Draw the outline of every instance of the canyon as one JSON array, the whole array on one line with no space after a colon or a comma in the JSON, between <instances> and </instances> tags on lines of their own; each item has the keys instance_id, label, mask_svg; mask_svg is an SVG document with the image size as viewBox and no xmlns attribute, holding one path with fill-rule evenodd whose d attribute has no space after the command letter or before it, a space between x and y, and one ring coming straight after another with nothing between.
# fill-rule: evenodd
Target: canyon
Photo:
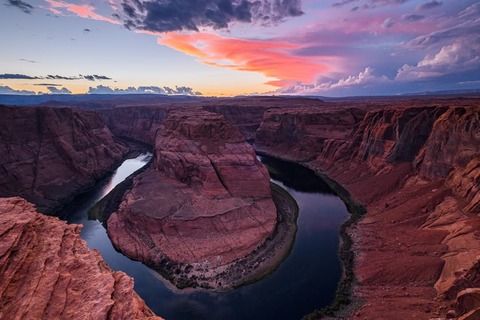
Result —
<instances>
[{"instance_id":1,"label":"canyon","mask_svg":"<svg viewBox=\"0 0 480 320\"><path fill-rule=\"evenodd\" d=\"M91 111L66 108L1 107L0 148L5 157L0 159L0 197L20 196L35 204L40 212L52 212L80 192L86 190L124 158L132 144L139 142L155 150L154 160L147 170L133 178L133 185L125 192L118 209L105 221L113 243L127 255L158 266L177 261L183 263L181 272L190 264L208 260L205 268L222 266L252 252L272 233L275 226L275 208L271 198L268 175L255 158L254 151L305 166L341 185L345 201L364 207L367 212L344 230L343 240L352 239L353 263L344 267L355 275L347 288L348 304L332 310L313 312L309 318L326 316L364 319L441 318L476 319L480 318L480 239L479 235L480 217L480 102L478 98L354 99L326 102L315 99L262 97L229 99L173 104L145 105L132 103L114 108ZM18 198L2 201L1 227L9 230L7 223L24 224L22 216L28 213L30 223L43 223L45 229L58 228L59 221L33 213L33 206ZM129 277L122 275L128 284L123 288L133 300L118 302L137 305L143 316L152 316L136 298ZM228 226L217 228L225 212L229 212L226 222L242 236L231 237ZM5 277L10 255L4 256L0 274ZM91 265L98 265L99 256L86 250ZM239 251L225 250L223 243L234 243ZM52 234L50 245L59 245L63 240ZM112 279L112 271L105 272L97 278ZM72 258L72 247L67 247L64 255ZM16 254L23 250L6 248ZM17 295L14 301L23 301L23 297ZM68 226L73 234L78 227ZM37 263L27 259L24 265ZM166 239L174 244L168 249ZM4 290L1 297L12 294Z\"/></svg>"},{"instance_id":2,"label":"canyon","mask_svg":"<svg viewBox=\"0 0 480 320\"><path fill-rule=\"evenodd\" d=\"M367 214L347 230L353 241L353 251L357 253L354 268L358 283L354 285L353 294L363 305L354 315L355 318L408 318L457 317L461 319L476 319L480 310L477 302L479 242L478 236L479 206L478 188L480 181L478 162L480 131L478 100L456 100L424 103L411 106L400 105L387 107L314 109L308 108L295 108L267 111L256 136L255 147L261 152L284 159L301 163L321 174L325 174L342 184L355 200L365 205Z\"/></svg>"}]
</instances>

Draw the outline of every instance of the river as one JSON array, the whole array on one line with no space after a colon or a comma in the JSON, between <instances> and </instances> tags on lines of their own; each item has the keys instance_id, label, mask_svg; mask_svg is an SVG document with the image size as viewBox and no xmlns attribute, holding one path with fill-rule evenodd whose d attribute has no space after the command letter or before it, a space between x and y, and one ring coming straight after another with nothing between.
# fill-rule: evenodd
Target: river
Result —
<instances>
[{"instance_id":1,"label":"river","mask_svg":"<svg viewBox=\"0 0 480 320\"><path fill-rule=\"evenodd\" d=\"M91 249L99 250L103 258L113 270L123 271L134 278L136 291L153 311L168 320L195 319L300 319L303 315L325 306L332 302L341 274L341 265L337 254L339 243L339 230L342 223L347 219L349 214L342 200L332 192L328 186L311 171L301 166L265 157L259 157L268 166L273 181L288 191L295 199L299 205L298 230L292 252L274 273L256 283L223 293L172 289L158 274L139 262L131 260L114 249L103 226L96 220L88 220L88 210L129 175L146 164L152 155L146 154L133 159L128 159L108 178L101 182L95 190L81 197L65 208L67 222L83 224L81 235Z\"/></svg>"}]
</instances>

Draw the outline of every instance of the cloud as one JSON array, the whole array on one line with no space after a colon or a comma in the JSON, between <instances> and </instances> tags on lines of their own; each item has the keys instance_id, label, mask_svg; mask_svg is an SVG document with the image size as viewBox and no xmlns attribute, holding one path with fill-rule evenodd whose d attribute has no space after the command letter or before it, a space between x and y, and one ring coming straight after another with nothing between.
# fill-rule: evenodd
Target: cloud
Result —
<instances>
[{"instance_id":1,"label":"cloud","mask_svg":"<svg viewBox=\"0 0 480 320\"><path fill-rule=\"evenodd\" d=\"M39 61L32 60L21 58L18 60L21 61L31 63L36 63Z\"/></svg>"},{"instance_id":2,"label":"cloud","mask_svg":"<svg viewBox=\"0 0 480 320\"><path fill-rule=\"evenodd\" d=\"M39 86L52 86L56 87L58 86L62 86L62 84L45 83L44 83L37 83L39 84L34 84L32 85Z\"/></svg>"},{"instance_id":3,"label":"cloud","mask_svg":"<svg viewBox=\"0 0 480 320\"><path fill-rule=\"evenodd\" d=\"M0 74L0 79L29 79L27 80L36 79L40 79L39 77L35 77L22 74L9 74L3 73L5 74Z\"/></svg>"},{"instance_id":4,"label":"cloud","mask_svg":"<svg viewBox=\"0 0 480 320\"><path fill-rule=\"evenodd\" d=\"M286 41L282 41L273 39L261 40L253 40L222 37L214 34L206 33L183 34L177 33L167 33L158 39L158 43L197 58L204 64L211 66L242 71L260 72L266 76L285 80L307 82L313 81L317 74L327 71L327 67L321 63L319 57L313 57L297 56L294 51L302 46Z\"/></svg>"},{"instance_id":5,"label":"cloud","mask_svg":"<svg viewBox=\"0 0 480 320\"><path fill-rule=\"evenodd\" d=\"M358 4L354 6L351 10L352 11L356 11L360 9L373 9L375 8L388 6L399 5L406 3L406 2L410 0L372 0L364 1L362 6L361 1L357 0L343 0L332 4L332 7L336 7L339 8L353 3Z\"/></svg>"},{"instance_id":6,"label":"cloud","mask_svg":"<svg viewBox=\"0 0 480 320\"><path fill-rule=\"evenodd\" d=\"M425 18L425 16L416 14L405 14L401 16L401 18L403 21L414 22L419 21Z\"/></svg>"},{"instance_id":7,"label":"cloud","mask_svg":"<svg viewBox=\"0 0 480 320\"><path fill-rule=\"evenodd\" d=\"M277 91L277 93L284 94L315 94L322 93L334 90L350 88L356 88L371 87L389 83L392 81L385 76L378 76L374 75L374 69L370 67L367 67L357 75L353 75L336 81L323 82L319 82L312 84L306 84L300 83L282 88Z\"/></svg>"},{"instance_id":8,"label":"cloud","mask_svg":"<svg viewBox=\"0 0 480 320\"><path fill-rule=\"evenodd\" d=\"M422 10L427 10L436 8L442 5L443 3L443 2L435 0L432 0L419 5L415 8L419 11Z\"/></svg>"},{"instance_id":9,"label":"cloud","mask_svg":"<svg viewBox=\"0 0 480 320\"><path fill-rule=\"evenodd\" d=\"M106 76L98 75L80 75L85 79L90 81L101 80L111 80L113 79Z\"/></svg>"},{"instance_id":10,"label":"cloud","mask_svg":"<svg viewBox=\"0 0 480 320\"><path fill-rule=\"evenodd\" d=\"M386 18L382 24L382 27L385 29L391 28L395 23L393 19L390 17L388 18Z\"/></svg>"},{"instance_id":11,"label":"cloud","mask_svg":"<svg viewBox=\"0 0 480 320\"><path fill-rule=\"evenodd\" d=\"M0 94L10 94L29 95L35 95L36 93L32 91L22 90L15 90L8 86L0 86Z\"/></svg>"},{"instance_id":12,"label":"cloud","mask_svg":"<svg viewBox=\"0 0 480 320\"><path fill-rule=\"evenodd\" d=\"M343 0L332 4L332 7L342 7L348 4L350 4L354 2L356 2L359 0Z\"/></svg>"},{"instance_id":13,"label":"cloud","mask_svg":"<svg viewBox=\"0 0 480 320\"><path fill-rule=\"evenodd\" d=\"M17 8L23 11L24 13L31 14L34 7L28 3L21 0L8 0L6 4L4 5L12 6Z\"/></svg>"},{"instance_id":14,"label":"cloud","mask_svg":"<svg viewBox=\"0 0 480 320\"><path fill-rule=\"evenodd\" d=\"M91 94L157 94L180 95L188 95L197 96L202 95L200 92L196 91L189 87L182 86L178 86L174 89L169 87L147 86L141 86L137 88L133 87L129 87L125 89L113 88L107 86L99 85L96 87L89 87L88 93Z\"/></svg>"},{"instance_id":15,"label":"cloud","mask_svg":"<svg viewBox=\"0 0 480 320\"><path fill-rule=\"evenodd\" d=\"M434 48L448 44L449 44L458 39L469 39L469 41L473 41L480 45L479 41L478 30L480 30L480 3L477 3L468 7L457 15L441 22L444 26L442 29L416 37L408 42L403 44L405 48L416 50L422 50Z\"/></svg>"},{"instance_id":16,"label":"cloud","mask_svg":"<svg viewBox=\"0 0 480 320\"><path fill-rule=\"evenodd\" d=\"M480 51L479 40L480 36L479 35L475 41L471 41L471 39L460 39L449 45L443 46L438 53L432 55L428 55L415 66L405 64L397 73L396 80L414 80L437 77L469 70L475 70L476 68L480 68Z\"/></svg>"},{"instance_id":17,"label":"cloud","mask_svg":"<svg viewBox=\"0 0 480 320\"><path fill-rule=\"evenodd\" d=\"M68 3L60 0L45 0L49 5L48 9L55 15L67 15L67 13L72 13L78 16L83 18L87 18L95 20L108 22L114 24L119 24L121 23L117 20L106 17L95 12L95 7L90 4L86 4L80 5Z\"/></svg>"},{"instance_id":18,"label":"cloud","mask_svg":"<svg viewBox=\"0 0 480 320\"><path fill-rule=\"evenodd\" d=\"M47 88L50 92L52 94L72 94L72 92L68 89L64 87L63 87L59 89L53 86L48 86Z\"/></svg>"},{"instance_id":19,"label":"cloud","mask_svg":"<svg viewBox=\"0 0 480 320\"><path fill-rule=\"evenodd\" d=\"M53 75L41 76L43 77L35 76L31 76L23 74L9 74L3 73L5 74L0 74L0 79L14 79L35 80L39 79L58 80L68 80L66 81L74 80L78 80L85 79L90 81L103 80L112 80L112 78L102 75L87 75L71 76Z\"/></svg>"},{"instance_id":20,"label":"cloud","mask_svg":"<svg viewBox=\"0 0 480 320\"><path fill-rule=\"evenodd\" d=\"M39 78L42 79L65 80L77 80L82 79L82 77L72 76L68 76L52 75L48 75L45 77Z\"/></svg>"},{"instance_id":21,"label":"cloud","mask_svg":"<svg viewBox=\"0 0 480 320\"><path fill-rule=\"evenodd\" d=\"M165 32L186 30L197 31L203 28L226 29L233 23L259 23L263 25L275 25L290 17L295 17L303 14L300 0L198 0L194 1L186 0L123 0L121 4L122 10L121 17L126 27L156 32Z\"/></svg>"}]
</instances>

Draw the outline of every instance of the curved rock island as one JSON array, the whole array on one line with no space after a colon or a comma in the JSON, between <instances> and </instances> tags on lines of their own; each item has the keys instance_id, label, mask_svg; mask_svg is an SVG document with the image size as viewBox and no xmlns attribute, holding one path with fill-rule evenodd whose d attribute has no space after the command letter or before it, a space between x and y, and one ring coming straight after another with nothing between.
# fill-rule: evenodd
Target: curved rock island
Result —
<instances>
[{"instance_id":1,"label":"curved rock island","mask_svg":"<svg viewBox=\"0 0 480 320\"><path fill-rule=\"evenodd\" d=\"M268 172L256 157L253 149L239 132L220 115L200 110L190 111L172 111L157 134L153 166L134 178L132 190L126 192L117 211L111 214L107 221L108 234L116 248L128 256L154 267L179 287L200 286L207 288L224 289L248 280L253 274L246 275L253 267L261 265L263 258L253 257L272 235L276 229L277 213L272 197ZM241 259L254 259L242 265Z\"/></svg>"}]
</instances>

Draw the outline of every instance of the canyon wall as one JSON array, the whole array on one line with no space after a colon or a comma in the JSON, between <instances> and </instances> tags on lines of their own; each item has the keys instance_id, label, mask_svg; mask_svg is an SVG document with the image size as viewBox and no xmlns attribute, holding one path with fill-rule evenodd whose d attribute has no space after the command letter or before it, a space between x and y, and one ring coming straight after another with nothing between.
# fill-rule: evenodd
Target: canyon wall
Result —
<instances>
[{"instance_id":1,"label":"canyon wall","mask_svg":"<svg viewBox=\"0 0 480 320\"><path fill-rule=\"evenodd\" d=\"M417 102L411 105L340 108L289 108L268 110L257 132L255 149L277 157L302 163L320 173L325 173L340 182L351 192L353 197L367 206L367 214L358 224L348 230L354 241L354 249L357 253L355 271L360 284L354 287L356 296L366 302L354 317L390 318L395 319L416 317L427 318L446 315L475 320L480 310L478 299L480 251L479 226L480 186L480 120L479 100L446 100L434 106L423 106Z\"/></svg>"},{"instance_id":2,"label":"canyon wall","mask_svg":"<svg viewBox=\"0 0 480 320\"><path fill-rule=\"evenodd\" d=\"M150 145L154 145L155 141L156 132L158 128L163 122L167 116L169 111L169 107L155 106L136 106L132 107L120 107L111 109L99 110L97 111L105 123L116 136L129 139Z\"/></svg>"},{"instance_id":3,"label":"canyon wall","mask_svg":"<svg viewBox=\"0 0 480 320\"><path fill-rule=\"evenodd\" d=\"M20 196L37 205L38 211L52 213L77 194L92 186L110 171L122 160L128 149L117 141L96 112L62 108L0 107L0 176L0 196Z\"/></svg>"},{"instance_id":4,"label":"canyon wall","mask_svg":"<svg viewBox=\"0 0 480 320\"><path fill-rule=\"evenodd\" d=\"M102 259L96 250L90 251L85 241L80 238L80 225L68 225L56 218L38 214L32 204L19 197L12 198L0 198L0 318L7 319L158 319L133 290L133 280L124 273L112 271Z\"/></svg>"}]
</instances>

